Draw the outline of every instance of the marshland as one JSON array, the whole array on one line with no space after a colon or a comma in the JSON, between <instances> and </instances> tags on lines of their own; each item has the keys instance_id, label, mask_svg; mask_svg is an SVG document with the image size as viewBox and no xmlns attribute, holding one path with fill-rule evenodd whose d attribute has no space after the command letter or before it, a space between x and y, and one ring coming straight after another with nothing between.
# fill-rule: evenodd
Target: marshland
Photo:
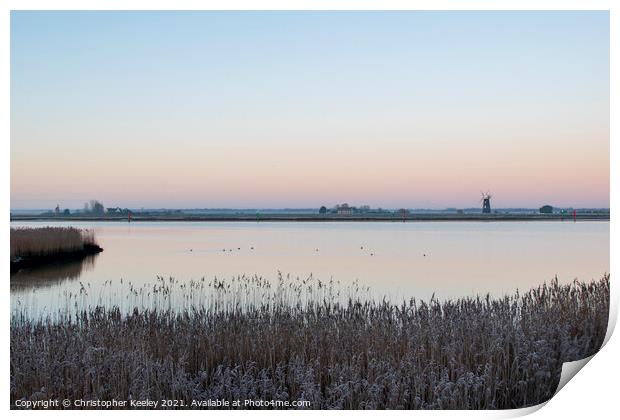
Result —
<instances>
[{"instance_id":1,"label":"marshland","mask_svg":"<svg viewBox=\"0 0 620 420\"><path fill-rule=\"evenodd\" d=\"M581 359L598 351L605 337L609 307L609 275L592 282L561 285L556 280L536 288L498 298L487 296L446 300L388 302L369 299L358 286L346 289L310 278L299 281L281 277L274 283L255 276L225 281L200 279L187 285L172 279L159 278L150 289L131 290L133 302L148 302L128 311L116 306L82 306L82 297L90 292L84 284L79 295L67 297L69 310L52 317L32 319L26 314L14 311L11 320L11 400L42 400L50 398L95 400L178 399L190 405L192 400L247 400L310 401L310 408L372 409L505 409L536 405L550 398L557 387L563 362ZM170 301L174 289L180 289L187 305L172 310Z\"/></svg>"},{"instance_id":2,"label":"marshland","mask_svg":"<svg viewBox=\"0 0 620 420\"><path fill-rule=\"evenodd\" d=\"M128 399L233 400L310 401L310 408L416 408L514 408L541 403L554 395L563 362L584 358L599 350L605 336L609 304L609 222L565 223L350 223L171 223L69 222L54 224L92 232L105 251L76 265L27 268L11 275L11 401L47 399ZM13 224L15 228L44 227L43 223Z\"/></svg>"},{"instance_id":3,"label":"marshland","mask_svg":"<svg viewBox=\"0 0 620 420\"><path fill-rule=\"evenodd\" d=\"M215 401L298 402L311 409L508 409L539 404L554 395L564 362L589 357L601 347L606 332L610 285L610 11L220 11L11 11L10 17L10 203L11 246L10 301L10 400L13 408L46 408L44 403L92 402L165 401L211 408Z\"/></svg>"}]
</instances>

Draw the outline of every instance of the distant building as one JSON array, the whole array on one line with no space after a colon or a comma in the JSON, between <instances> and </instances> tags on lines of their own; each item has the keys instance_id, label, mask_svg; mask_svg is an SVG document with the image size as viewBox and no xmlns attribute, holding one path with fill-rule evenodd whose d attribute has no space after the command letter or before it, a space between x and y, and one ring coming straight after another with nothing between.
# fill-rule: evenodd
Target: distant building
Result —
<instances>
[{"instance_id":1,"label":"distant building","mask_svg":"<svg viewBox=\"0 0 620 420\"><path fill-rule=\"evenodd\" d=\"M336 210L337 210L337 214L342 215L351 215L355 209L355 208L348 205L348 203L343 203L345 204L337 205Z\"/></svg>"},{"instance_id":2,"label":"distant building","mask_svg":"<svg viewBox=\"0 0 620 420\"><path fill-rule=\"evenodd\" d=\"M490 214L491 212L491 195L487 192L485 195L483 192L482 202L483 206L482 209L482 213L485 214Z\"/></svg>"},{"instance_id":3,"label":"distant building","mask_svg":"<svg viewBox=\"0 0 620 420\"><path fill-rule=\"evenodd\" d=\"M121 211L120 207L117 207L113 208L107 208L106 211L107 214L111 214L112 215L117 214L117 215L121 214L122 211Z\"/></svg>"},{"instance_id":4,"label":"distant building","mask_svg":"<svg viewBox=\"0 0 620 420\"><path fill-rule=\"evenodd\" d=\"M552 214L553 212L553 207L549 205L545 205L541 207L540 206L539 213L542 214Z\"/></svg>"}]
</instances>

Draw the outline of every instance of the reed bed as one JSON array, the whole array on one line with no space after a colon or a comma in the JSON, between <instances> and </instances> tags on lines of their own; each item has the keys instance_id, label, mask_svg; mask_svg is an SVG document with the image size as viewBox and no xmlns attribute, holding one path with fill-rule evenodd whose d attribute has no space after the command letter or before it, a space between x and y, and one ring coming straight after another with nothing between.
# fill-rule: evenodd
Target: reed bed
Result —
<instances>
[{"instance_id":1,"label":"reed bed","mask_svg":"<svg viewBox=\"0 0 620 420\"><path fill-rule=\"evenodd\" d=\"M44 227L42 228L11 228L10 233L10 253L11 259L22 257L22 258L47 256L60 253L65 253L81 251L87 246L92 245L97 245L95 239L94 232L90 230L83 230L72 227Z\"/></svg>"},{"instance_id":2,"label":"reed bed","mask_svg":"<svg viewBox=\"0 0 620 420\"><path fill-rule=\"evenodd\" d=\"M506 409L536 405L549 399L556 390L563 362L581 359L599 351L605 337L609 310L609 275L597 281L562 285L556 280L525 292L499 298L488 296L447 301L406 301L398 304L370 299L359 288L346 290L312 279L299 282L281 278L273 284L257 277L237 279L233 282L199 280L188 285L160 278L152 289L136 290L129 285L133 310L116 306L78 304L88 293L88 285L75 297L73 310L51 317L33 319L24 312L14 312L11 317L10 400L55 398L112 400L144 399L215 400L251 400L310 401L310 408L363 409ZM167 299L174 287L185 289L184 305L173 308Z\"/></svg>"}]
</instances>

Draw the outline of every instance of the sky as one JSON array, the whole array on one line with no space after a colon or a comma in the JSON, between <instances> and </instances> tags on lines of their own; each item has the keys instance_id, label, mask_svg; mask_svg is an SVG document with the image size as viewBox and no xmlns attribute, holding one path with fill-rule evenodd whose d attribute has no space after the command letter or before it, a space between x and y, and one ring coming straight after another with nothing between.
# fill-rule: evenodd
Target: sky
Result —
<instances>
[{"instance_id":1,"label":"sky","mask_svg":"<svg viewBox=\"0 0 620 420\"><path fill-rule=\"evenodd\" d=\"M11 18L11 209L80 208L91 198L110 206L156 208L315 208L343 203L389 208L479 207L481 190L493 193L493 207L538 207L544 204L563 207L609 207L609 14L605 12L121 12L12 11Z\"/></svg>"}]
</instances>

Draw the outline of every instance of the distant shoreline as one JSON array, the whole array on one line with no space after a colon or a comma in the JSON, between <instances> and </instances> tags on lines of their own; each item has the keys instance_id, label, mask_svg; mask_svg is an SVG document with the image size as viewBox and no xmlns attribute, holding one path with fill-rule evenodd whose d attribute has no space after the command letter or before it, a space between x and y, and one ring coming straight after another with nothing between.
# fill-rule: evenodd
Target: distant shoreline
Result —
<instances>
[{"instance_id":1,"label":"distant shoreline","mask_svg":"<svg viewBox=\"0 0 620 420\"><path fill-rule=\"evenodd\" d=\"M391 216L381 215L297 215L293 214L287 215L278 215L268 214L259 216L246 214L238 215L192 215L176 216L158 215L148 216L132 215L131 222L138 222L181 221L186 222L200 221L227 222L356 222L404 222L445 221L498 221L573 221L572 215L549 214L426 214L410 214L405 217L398 215ZM97 221L112 222L127 221L127 217L83 216L69 216L65 217L18 215L14 215L10 217L10 222L25 221ZM576 221L610 221L610 214L577 214Z\"/></svg>"}]
</instances>

